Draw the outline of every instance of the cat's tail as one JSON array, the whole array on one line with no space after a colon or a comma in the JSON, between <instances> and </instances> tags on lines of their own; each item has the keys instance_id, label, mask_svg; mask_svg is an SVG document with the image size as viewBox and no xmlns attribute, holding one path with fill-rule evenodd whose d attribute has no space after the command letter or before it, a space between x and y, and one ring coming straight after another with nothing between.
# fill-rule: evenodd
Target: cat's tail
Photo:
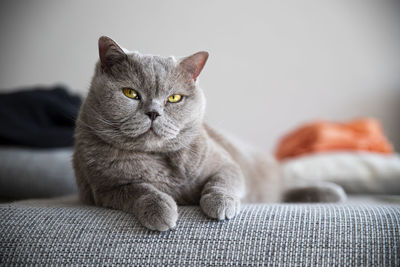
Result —
<instances>
[{"instance_id":1,"label":"cat's tail","mask_svg":"<svg viewBox=\"0 0 400 267\"><path fill-rule=\"evenodd\" d=\"M283 202L340 202L344 202L347 198L346 194L342 187L333 183L326 182L310 185L299 185L286 189L283 195Z\"/></svg>"}]
</instances>

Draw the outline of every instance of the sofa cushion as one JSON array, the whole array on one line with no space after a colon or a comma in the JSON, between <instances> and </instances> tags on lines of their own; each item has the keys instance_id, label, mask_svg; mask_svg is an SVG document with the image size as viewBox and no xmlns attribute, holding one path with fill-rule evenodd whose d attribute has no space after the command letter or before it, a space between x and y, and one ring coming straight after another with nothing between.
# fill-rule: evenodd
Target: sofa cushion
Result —
<instances>
[{"instance_id":1,"label":"sofa cushion","mask_svg":"<svg viewBox=\"0 0 400 267\"><path fill-rule=\"evenodd\" d=\"M0 198L11 199L50 197L65 195L71 194L77 192L72 164L72 148L46 149L38 149L11 147L0 147Z\"/></svg>"},{"instance_id":2,"label":"sofa cushion","mask_svg":"<svg viewBox=\"0 0 400 267\"><path fill-rule=\"evenodd\" d=\"M368 194L400 194L400 154L385 155L377 153L357 152L341 151L343 152L336 152L313 154L287 160L281 164L283 176L289 184L303 183L307 184L311 184L323 181L326 182L332 182L341 185L347 193Z\"/></svg>"},{"instance_id":3,"label":"sofa cushion","mask_svg":"<svg viewBox=\"0 0 400 267\"><path fill-rule=\"evenodd\" d=\"M0 205L0 265L43 265L47 264L60 265L133 265L137 266L154 265L187 266L276 265L300 266L307 265L324 266L399 266L400 262L400 205L364 201L340 204L269 204L245 205L238 216L228 221L219 222L206 218L198 207L179 207L180 218L174 230L160 233L151 231L141 226L133 215L119 211L82 205L75 199L60 199L56 200L18 202Z\"/></svg>"}]
</instances>

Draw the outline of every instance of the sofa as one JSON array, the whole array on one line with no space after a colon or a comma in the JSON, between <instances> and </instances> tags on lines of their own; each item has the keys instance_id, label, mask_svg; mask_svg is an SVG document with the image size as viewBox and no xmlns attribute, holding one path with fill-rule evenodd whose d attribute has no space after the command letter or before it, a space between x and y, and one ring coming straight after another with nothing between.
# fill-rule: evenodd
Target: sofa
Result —
<instances>
[{"instance_id":1,"label":"sofa","mask_svg":"<svg viewBox=\"0 0 400 267\"><path fill-rule=\"evenodd\" d=\"M115 266L119 265L138 266L258 266L262 265L277 266L400 266L400 195L390 195L369 190L367 195L350 195L348 202L332 204L317 203L313 204L251 204L243 205L241 213L231 220L217 221L206 217L197 206L179 206L179 219L175 229L161 233L148 230L141 225L133 215L121 211L83 205L78 201L71 163L72 149L35 149L0 147L0 196L4 199L0 206L0 266L37 265L54 265ZM316 169L314 163L320 159L314 158L285 163L284 172L293 179L299 180L302 173L315 182L318 172L327 173L327 169ZM396 172L397 161L391 164L391 171L383 183L399 181ZM341 170L349 169L349 162L354 165L355 161L335 155ZM357 169L362 173L369 169L378 174L379 169L364 164L365 168ZM347 183L344 189L353 190L362 187ZM376 177L372 177L374 182L371 188L386 189L378 185ZM361 159L364 163L372 161L364 155ZM345 174L342 170L339 175L334 176L342 179ZM365 180L355 180L360 185ZM380 169L387 169L380 163Z\"/></svg>"},{"instance_id":2,"label":"sofa","mask_svg":"<svg viewBox=\"0 0 400 267\"><path fill-rule=\"evenodd\" d=\"M191 206L179 207L179 219L175 229L165 232L153 232L141 226L134 216L121 211L89 206L80 204L76 196L57 198L18 201L0 204L0 266L33 265L54 265L115 266L119 265L140 266L259 266L263 265L274 266L400 266L400 197L362 197L350 198L349 202L338 204L258 204L244 205L240 214L231 220L219 222L205 217L199 207Z\"/></svg>"}]
</instances>

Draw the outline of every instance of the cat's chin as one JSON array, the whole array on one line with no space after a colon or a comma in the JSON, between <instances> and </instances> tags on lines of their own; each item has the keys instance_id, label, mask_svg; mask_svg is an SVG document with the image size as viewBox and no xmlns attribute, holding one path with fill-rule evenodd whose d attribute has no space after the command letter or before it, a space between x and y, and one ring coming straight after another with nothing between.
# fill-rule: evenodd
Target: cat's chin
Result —
<instances>
[{"instance_id":1,"label":"cat's chin","mask_svg":"<svg viewBox=\"0 0 400 267\"><path fill-rule=\"evenodd\" d=\"M156 153L161 152L163 153L176 151L188 145L185 141L181 140L178 135L174 137L170 138L158 135L156 131L152 130L153 131L149 131L141 135L142 136L134 141L134 146L133 150L145 152L154 152Z\"/></svg>"},{"instance_id":2,"label":"cat's chin","mask_svg":"<svg viewBox=\"0 0 400 267\"><path fill-rule=\"evenodd\" d=\"M153 140L154 139L168 139L161 134L151 126L149 127L140 133L138 135L137 133L134 135L124 133L125 136L131 139L140 140L143 142L147 141L147 139Z\"/></svg>"},{"instance_id":3,"label":"cat's chin","mask_svg":"<svg viewBox=\"0 0 400 267\"><path fill-rule=\"evenodd\" d=\"M151 126L148 130L141 135L142 138L146 138L152 140L162 140L167 141L176 137L176 135L172 136L165 136L158 131L152 127Z\"/></svg>"},{"instance_id":4,"label":"cat's chin","mask_svg":"<svg viewBox=\"0 0 400 267\"><path fill-rule=\"evenodd\" d=\"M146 152L167 152L169 149L168 148L171 141L176 138L176 136L170 137L172 136L164 136L151 127L150 126L148 130L139 135L134 137L130 136L125 136L129 138L128 139L121 148L124 149L139 151Z\"/></svg>"},{"instance_id":5,"label":"cat's chin","mask_svg":"<svg viewBox=\"0 0 400 267\"><path fill-rule=\"evenodd\" d=\"M126 133L122 133L124 140L113 145L121 149L144 152L161 152L163 153L176 151L188 146L196 136L200 135L200 130L201 124L191 124L190 126L179 130L166 132L159 128L158 125L149 126L148 128L143 130L141 134L133 136Z\"/></svg>"}]
</instances>

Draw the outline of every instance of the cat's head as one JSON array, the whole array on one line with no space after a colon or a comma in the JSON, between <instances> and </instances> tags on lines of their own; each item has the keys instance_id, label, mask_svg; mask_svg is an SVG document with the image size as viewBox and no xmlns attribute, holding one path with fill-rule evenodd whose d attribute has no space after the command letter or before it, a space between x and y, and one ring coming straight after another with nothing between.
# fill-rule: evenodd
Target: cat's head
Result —
<instances>
[{"instance_id":1,"label":"cat's head","mask_svg":"<svg viewBox=\"0 0 400 267\"><path fill-rule=\"evenodd\" d=\"M96 66L95 72L87 98L82 108L80 120L84 127L93 132L103 140L119 148L129 149L152 152L164 152L176 150L188 145L198 132L202 124L205 108L205 97L198 85L197 79L208 58L208 52L199 52L187 57L177 60L173 57L163 57L151 55L145 55L135 52L126 54L114 41L107 37L100 37L99 42L99 53L100 59Z\"/></svg>"}]
</instances>

